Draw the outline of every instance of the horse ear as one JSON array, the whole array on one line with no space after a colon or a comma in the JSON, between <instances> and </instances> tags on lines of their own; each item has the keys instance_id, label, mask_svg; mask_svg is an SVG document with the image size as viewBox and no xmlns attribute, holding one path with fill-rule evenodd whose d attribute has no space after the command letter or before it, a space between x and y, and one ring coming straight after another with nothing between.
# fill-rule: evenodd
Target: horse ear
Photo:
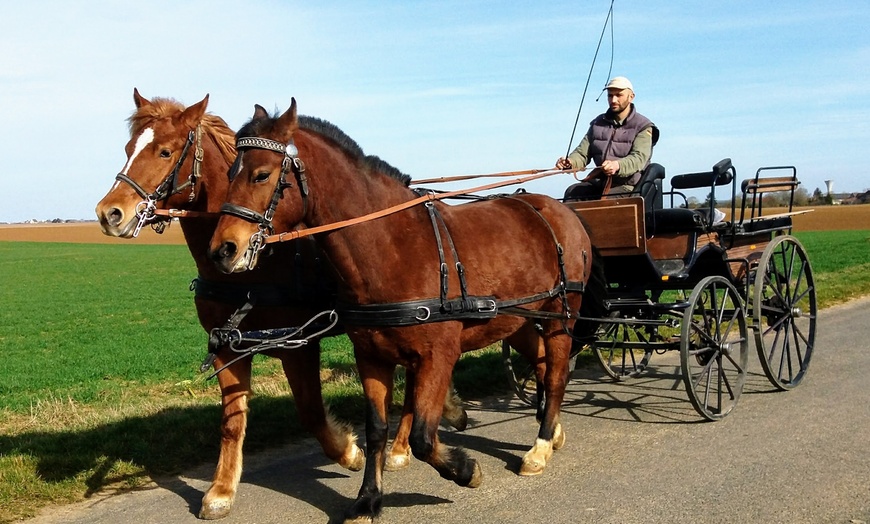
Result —
<instances>
[{"instance_id":1,"label":"horse ear","mask_svg":"<svg viewBox=\"0 0 870 524\"><path fill-rule=\"evenodd\" d=\"M291 99L291 106L286 112L279 117L275 127L281 134L280 139L287 143L291 140L298 127L297 108L295 97Z\"/></svg>"},{"instance_id":2,"label":"horse ear","mask_svg":"<svg viewBox=\"0 0 870 524\"><path fill-rule=\"evenodd\" d=\"M201 121L205 113L208 104L209 96L207 93L203 100L185 109L181 116L182 121L188 126L192 128L197 126Z\"/></svg>"},{"instance_id":3,"label":"horse ear","mask_svg":"<svg viewBox=\"0 0 870 524\"><path fill-rule=\"evenodd\" d=\"M257 119L266 118L269 116L267 110L263 107L258 104L255 104L255 110L252 119Z\"/></svg>"},{"instance_id":4,"label":"horse ear","mask_svg":"<svg viewBox=\"0 0 870 524\"><path fill-rule=\"evenodd\" d=\"M150 101L140 95L137 88L134 87L133 97L134 99L134 103L137 109L151 104Z\"/></svg>"}]
</instances>

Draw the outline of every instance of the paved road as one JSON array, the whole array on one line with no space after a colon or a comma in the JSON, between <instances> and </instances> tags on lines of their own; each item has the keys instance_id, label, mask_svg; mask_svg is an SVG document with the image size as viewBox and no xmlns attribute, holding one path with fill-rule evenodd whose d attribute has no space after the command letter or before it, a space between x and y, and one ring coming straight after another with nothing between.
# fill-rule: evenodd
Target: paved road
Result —
<instances>
[{"instance_id":1,"label":"paved road","mask_svg":"<svg viewBox=\"0 0 870 524\"><path fill-rule=\"evenodd\" d=\"M816 351L808 376L799 388L785 393L773 392L756 363L737 409L722 422L700 423L686 396L671 355L653 357L654 373L627 386L604 381L596 372L577 372L571 382L563 419L569 440L542 477L522 479L515 474L524 451L533 443L536 430L533 413L515 400L496 399L470 406L471 426L464 434L445 432L444 441L468 448L482 464L486 478L478 490L462 489L442 479L430 467L416 462L406 471L387 474L385 507L380 523L406 523L433 521L455 523L701 523L870 523L870 410L867 381L870 364L870 298L822 312ZM360 488L361 476L327 463L311 440L298 445L249 458L234 511L223 524L335 522ZM63 508L33 520L30 524L193 523L212 470L212 466L161 482L135 492Z\"/></svg>"}]
</instances>

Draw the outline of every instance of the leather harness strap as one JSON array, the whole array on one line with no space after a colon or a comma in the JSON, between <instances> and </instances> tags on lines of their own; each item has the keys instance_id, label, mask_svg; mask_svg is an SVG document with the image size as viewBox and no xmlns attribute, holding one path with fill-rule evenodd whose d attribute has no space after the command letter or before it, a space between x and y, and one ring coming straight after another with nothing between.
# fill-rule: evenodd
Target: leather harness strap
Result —
<instances>
[{"instance_id":1,"label":"leather harness strap","mask_svg":"<svg viewBox=\"0 0 870 524\"><path fill-rule=\"evenodd\" d=\"M563 249L549 223L541 213L525 200L506 196L528 207L548 228L555 244L560 274L560 284L547 291L515 299L499 300L494 296L468 296L464 269L445 221L432 202L425 203L434 230L440 265L440 298L435 298L384 304L339 304L336 308L343 323L354 325L379 326L406 326L439 321L475 319L489 319L501 314L506 314L529 318L565 321L573 316L567 300L567 293L584 293L585 283L568 281L564 266ZM447 299L449 275L440 230L442 226L451 249L460 284L460 297ZM520 306L557 296L562 299L563 312L537 311L526 309ZM587 252L583 251L584 265Z\"/></svg>"}]
</instances>

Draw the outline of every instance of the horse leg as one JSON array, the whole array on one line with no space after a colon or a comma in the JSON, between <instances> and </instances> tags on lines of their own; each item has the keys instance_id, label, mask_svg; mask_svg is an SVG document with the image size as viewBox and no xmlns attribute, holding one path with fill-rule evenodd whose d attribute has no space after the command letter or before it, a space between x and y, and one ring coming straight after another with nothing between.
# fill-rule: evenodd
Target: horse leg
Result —
<instances>
[{"instance_id":1,"label":"horse leg","mask_svg":"<svg viewBox=\"0 0 870 524\"><path fill-rule=\"evenodd\" d=\"M396 436L385 459L384 469L388 471L398 471L404 469L410 464L411 454L411 450L409 442L409 437L413 420L413 392L414 374L409 370L406 371L405 394L405 399L400 420L397 430Z\"/></svg>"},{"instance_id":2,"label":"horse leg","mask_svg":"<svg viewBox=\"0 0 870 524\"><path fill-rule=\"evenodd\" d=\"M414 414L410 440L411 449L415 457L432 465L443 478L450 480L463 487L478 487L482 480L482 473L477 461L469 457L463 449L449 447L440 443L438 436L438 428L442 413L443 400L448 393L449 378L452 374L453 366L458 358L458 354L453 358L443 354L435 358L421 359L414 384Z\"/></svg>"},{"instance_id":3,"label":"horse leg","mask_svg":"<svg viewBox=\"0 0 870 524\"><path fill-rule=\"evenodd\" d=\"M338 422L328 410L323 401L320 377L320 343L316 346L290 352L281 355L282 366L295 400L300 421L307 430L312 433L321 445L325 455L343 467L352 471L359 471L363 467L365 460L364 453L357 444L357 437L349 424Z\"/></svg>"},{"instance_id":4,"label":"horse leg","mask_svg":"<svg viewBox=\"0 0 870 524\"><path fill-rule=\"evenodd\" d=\"M538 331L541 327L536 324L529 322L512 335L506 338L507 342L514 348L534 367L536 380L536 420L539 424L544 416L544 406L545 396L544 379L547 367L546 362L546 352L543 339Z\"/></svg>"},{"instance_id":5,"label":"horse leg","mask_svg":"<svg viewBox=\"0 0 870 524\"><path fill-rule=\"evenodd\" d=\"M413 398L412 377L406 379L405 401L396 436L391 446L386 459L385 467L386 471L398 471L405 468L409 465L411 456L411 448L408 440L413 419ZM467 427L468 416L462 405L462 401L456 392L451 379L450 387L444 399L442 420L459 431L464 431ZM406 378L412 373L408 372Z\"/></svg>"},{"instance_id":6,"label":"horse leg","mask_svg":"<svg viewBox=\"0 0 870 524\"><path fill-rule=\"evenodd\" d=\"M356 351L356 359L359 373L366 399L366 459L362 484L357 498L345 514L345 524L371 522L380 514L383 500L383 471L388 434L388 411L392 396L393 378L395 370L395 365L371 361Z\"/></svg>"},{"instance_id":7,"label":"horse leg","mask_svg":"<svg viewBox=\"0 0 870 524\"><path fill-rule=\"evenodd\" d=\"M559 327L553 326L551 333L544 336L546 369L544 379L545 397L543 415L541 419L539 432L535 443L531 450L525 454L519 474L523 476L532 476L541 474L545 468L554 451L562 447L565 442L565 434L559 421L561 405L563 400L568 377L568 360L571 344L571 337Z\"/></svg>"},{"instance_id":8,"label":"horse leg","mask_svg":"<svg viewBox=\"0 0 870 524\"><path fill-rule=\"evenodd\" d=\"M212 483L203 498L199 518L211 520L225 517L231 511L242 472L242 450L247 421L248 399L250 395L251 375L251 359L242 359L217 374L222 398L221 443L219 458ZM219 369L233 356L224 351L219 354L214 363L215 369Z\"/></svg>"}]
</instances>

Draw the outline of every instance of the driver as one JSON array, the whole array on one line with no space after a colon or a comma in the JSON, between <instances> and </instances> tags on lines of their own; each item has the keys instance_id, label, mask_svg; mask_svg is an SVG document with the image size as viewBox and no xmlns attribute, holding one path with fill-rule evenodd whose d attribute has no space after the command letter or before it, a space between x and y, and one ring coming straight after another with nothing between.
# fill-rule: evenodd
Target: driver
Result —
<instances>
[{"instance_id":1,"label":"driver","mask_svg":"<svg viewBox=\"0 0 870 524\"><path fill-rule=\"evenodd\" d=\"M598 199L605 195L631 193L639 180L642 172L649 165L653 146L659 137L658 129L650 120L636 111L633 102L635 95L631 82L626 77L613 77L607 85L609 110L591 121L589 130L576 148L567 158L561 157L556 161L556 168L565 170L572 169L585 170L590 161L594 161L596 166L584 180L569 187L564 194L564 200L583 200Z\"/></svg>"}]
</instances>

